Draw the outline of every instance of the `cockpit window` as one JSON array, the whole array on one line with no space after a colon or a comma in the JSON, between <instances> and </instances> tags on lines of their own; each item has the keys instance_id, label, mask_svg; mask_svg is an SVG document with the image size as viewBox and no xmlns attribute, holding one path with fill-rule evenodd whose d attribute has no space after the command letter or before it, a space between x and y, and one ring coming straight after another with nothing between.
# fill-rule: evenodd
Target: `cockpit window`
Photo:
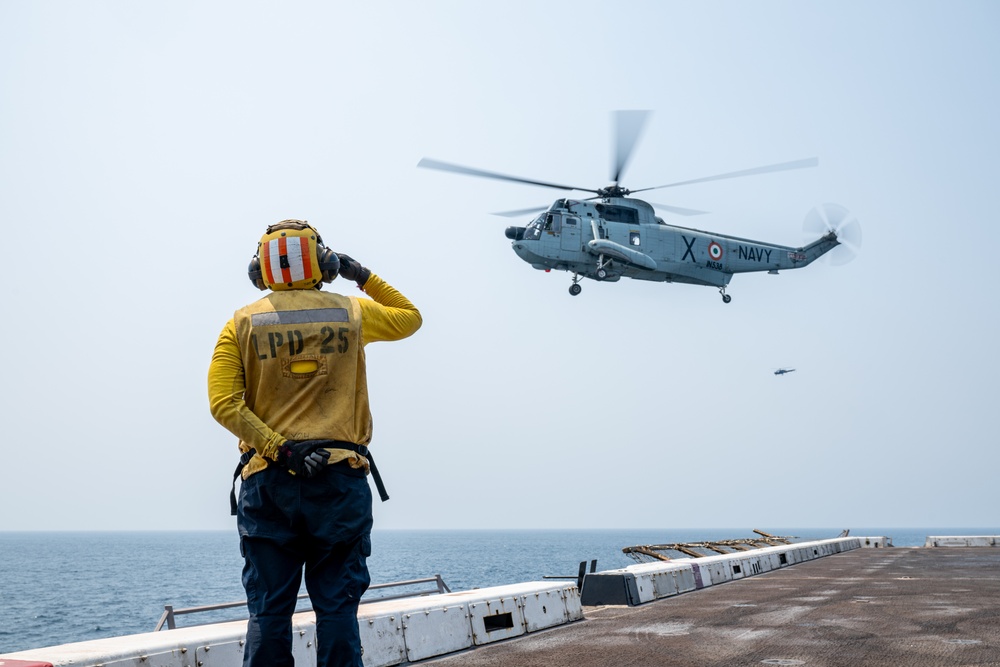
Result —
<instances>
[{"instance_id":1,"label":"cockpit window","mask_svg":"<svg viewBox=\"0 0 1000 667\"><path fill-rule=\"evenodd\" d=\"M540 238L542 228L544 226L546 214L544 212L526 226L523 238L529 240L536 240Z\"/></svg>"}]
</instances>

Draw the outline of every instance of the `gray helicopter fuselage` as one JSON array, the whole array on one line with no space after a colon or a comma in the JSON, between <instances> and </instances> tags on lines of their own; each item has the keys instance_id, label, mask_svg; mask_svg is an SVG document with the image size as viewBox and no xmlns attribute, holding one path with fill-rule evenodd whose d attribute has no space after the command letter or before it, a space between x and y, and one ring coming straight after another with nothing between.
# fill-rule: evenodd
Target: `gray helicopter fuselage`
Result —
<instances>
[{"instance_id":1,"label":"gray helicopter fuselage","mask_svg":"<svg viewBox=\"0 0 1000 667\"><path fill-rule=\"evenodd\" d=\"M831 233L804 247L795 248L667 224L655 214L653 207L643 200L614 197L602 201L561 199L523 228L510 228L508 232L515 254L535 268L563 270L598 280L615 281L625 277L642 280L725 287L735 273L788 270L804 267L838 245L836 235Z\"/></svg>"}]
</instances>

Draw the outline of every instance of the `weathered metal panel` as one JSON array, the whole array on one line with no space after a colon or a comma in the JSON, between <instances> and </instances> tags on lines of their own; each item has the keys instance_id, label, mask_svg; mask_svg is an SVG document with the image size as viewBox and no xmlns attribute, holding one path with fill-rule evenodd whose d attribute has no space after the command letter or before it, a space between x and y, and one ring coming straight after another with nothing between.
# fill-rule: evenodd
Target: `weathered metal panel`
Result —
<instances>
[{"instance_id":1,"label":"weathered metal panel","mask_svg":"<svg viewBox=\"0 0 1000 667\"><path fill-rule=\"evenodd\" d=\"M359 629L363 653L362 658L365 667L388 667L403 663L406 659L406 650L402 624L402 615L398 613L392 614L359 618Z\"/></svg>"},{"instance_id":2,"label":"weathered metal panel","mask_svg":"<svg viewBox=\"0 0 1000 667\"><path fill-rule=\"evenodd\" d=\"M413 611L403 614L402 625L407 656L407 660L412 662L469 648L473 645L467 605L461 604Z\"/></svg>"},{"instance_id":3,"label":"weathered metal panel","mask_svg":"<svg viewBox=\"0 0 1000 667\"><path fill-rule=\"evenodd\" d=\"M671 569L653 575L653 581L655 597L658 599L674 596L678 594L678 589L676 579L676 569Z\"/></svg>"},{"instance_id":4,"label":"weathered metal panel","mask_svg":"<svg viewBox=\"0 0 1000 667\"><path fill-rule=\"evenodd\" d=\"M693 567L689 566L675 570L675 576L678 593L682 593L695 590L697 586L696 585L694 571Z\"/></svg>"},{"instance_id":5,"label":"weathered metal panel","mask_svg":"<svg viewBox=\"0 0 1000 667\"><path fill-rule=\"evenodd\" d=\"M542 591L519 596L519 600L523 617L525 629L528 633L558 625L582 618L582 608L579 603L579 596L574 586L571 590L576 594L571 595L565 590ZM579 616L572 615L568 603L569 598L575 598Z\"/></svg>"},{"instance_id":6,"label":"weathered metal panel","mask_svg":"<svg viewBox=\"0 0 1000 667\"><path fill-rule=\"evenodd\" d=\"M212 643L197 647L194 652L195 664L199 667L243 667L244 640L234 641ZM299 639L299 632L293 632L293 650L297 664L307 664L315 667L316 662L315 651L310 641L311 655L311 660L304 642Z\"/></svg>"},{"instance_id":7,"label":"weathered metal panel","mask_svg":"<svg viewBox=\"0 0 1000 667\"><path fill-rule=\"evenodd\" d=\"M785 558L785 565L792 565L800 562L800 557L797 550L793 548L786 548L780 552Z\"/></svg>"},{"instance_id":8,"label":"weathered metal panel","mask_svg":"<svg viewBox=\"0 0 1000 667\"><path fill-rule=\"evenodd\" d=\"M696 589L701 589L712 585L710 572L707 568L703 569L697 562L691 562L691 568L695 586Z\"/></svg>"},{"instance_id":9,"label":"weathered metal panel","mask_svg":"<svg viewBox=\"0 0 1000 667\"><path fill-rule=\"evenodd\" d=\"M582 606L581 591L574 585L565 589L561 592L561 596L564 602L566 610L566 620L571 622L574 621L583 620L584 616Z\"/></svg>"},{"instance_id":10,"label":"weathered metal panel","mask_svg":"<svg viewBox=\"0 0 1000 667\"><path fill-rule=\"evenodd\" d=\"M630 604L641 604L656 600L655 592L656 588L654 582L655 573L643 572L630 572L629 574L633 577L635 588L635 593L633 600Z\"/></svg>"},{"instance_id":11,"label":"weathered metal panel","mask_svg":"<svg viewBox=\"0 0 1000 667\"><path fill-rule=\"evenodd\" d=\"M525 626L523 614L517 597L511 596L492 598L469 603L469 616L472 629L472 639L477 646L525 634Z\"/></svg>"},{"instance_id":12,"label":"weathered metal panel","mask_svg":"<svg viewBox=\"0 0 1000 667\"><path fill-rule=\"evenodd\" d=\"M152 653L145 653L131 657L102 661L98 658L93 662L82 664L99 664L103 667L135 667L139 664L143 667L188 667L194 664L192 652L185 648L171 651ZM0 659L0 666L5 665L8 661ZM60 661L53 658L53 664L59 665ZM73 664L72 660L64 664Z\"/></svg>"},{"instance_id":13,"label":"weathered metal panel","mask_svg":"<svg viewBox=\"0 0 1000 667\"><path fill-rule=\"evenodd\" d=\"M744 560L746 564L746 572L747 576L752 576L764 573L770 570L770 564L766 557L764 557L756 554Z\"/></svg>"},{"instance_id":14,"label":"weathered metal panel","mask_svg":"<svg viewBox=\"0 0 1000 667\"><path fill-rule=\"evenodd\" d=\"M724 583L733 579L733 574L730 562L721 558L710 557L705 559L699 559L699 563L702 567L702 574L706 586ZM706 572L709 576L705 577Z\"/></svg>"}]
</instances>

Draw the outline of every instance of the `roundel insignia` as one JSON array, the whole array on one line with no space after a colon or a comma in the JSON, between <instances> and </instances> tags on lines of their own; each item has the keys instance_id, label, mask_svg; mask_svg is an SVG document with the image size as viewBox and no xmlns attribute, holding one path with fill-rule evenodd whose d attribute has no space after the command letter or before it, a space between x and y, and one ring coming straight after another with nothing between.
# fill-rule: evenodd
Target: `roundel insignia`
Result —
<instances>
[{"instance_id":1,"label":"roundel insignia","mask_svg":"<svg viewBox=\"0 0 1000 667\"><path fill-rule=\"evenodd\" d=\"M708 251L710 256L713 261L718 261L722 258L723 254L723 249L719 243L712 241L708 246Z\"/></svg>"}]
</instances>

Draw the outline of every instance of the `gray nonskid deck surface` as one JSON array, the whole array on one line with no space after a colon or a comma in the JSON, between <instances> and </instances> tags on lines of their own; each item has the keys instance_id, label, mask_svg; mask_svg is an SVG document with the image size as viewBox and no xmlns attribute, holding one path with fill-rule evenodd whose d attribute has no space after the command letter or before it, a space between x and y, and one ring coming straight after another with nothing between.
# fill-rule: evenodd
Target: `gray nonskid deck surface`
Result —
<instances>
[{"instance_id":1,"label":"gray nonskid deck surface","mask_svg":"<svg viewBox=\"0 0 1000 667\"><path fill-rule=\"evenodd\" d=\"M673 666L807 665L812 667L874 665L892 667L1000 665L1000 548L890 548L860 549L636 607L586 607L585 621L426 662L437 666L572 667L648 665Z\"/></svg>"}]
</instances>

